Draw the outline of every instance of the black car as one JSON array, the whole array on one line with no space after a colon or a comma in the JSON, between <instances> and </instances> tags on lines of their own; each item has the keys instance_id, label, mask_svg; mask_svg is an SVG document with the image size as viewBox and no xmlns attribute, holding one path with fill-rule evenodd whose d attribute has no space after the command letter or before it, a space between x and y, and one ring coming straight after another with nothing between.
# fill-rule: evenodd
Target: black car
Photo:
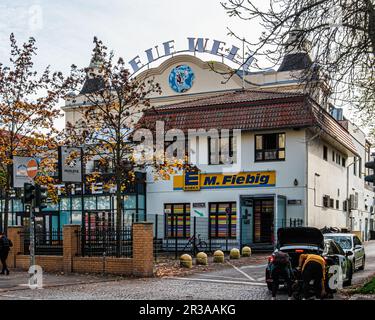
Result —
<instances>
[{"instance_id":1,"label":"black car","mask_svg":"<svg viewBox=\"0 0 375 320\"><path fill-rule=\"evenodd\" d=\"M322 256L326 261L328 266L337 266L341 271L342 278L344 285L350 285L353 273L349 259L346 256L344 252L338 244L332 240L324 240L323 234L319 229L311 227L295 227L291 228L282 228L278 229L278 241L274 252L281 251L288 253L291 259L291 264L295 274L297 274L297 269L299 262L299 258L301 254L316 254ZM270 276L270 271L273 261L274 253L269 257L266 269L266 282L269 290L272 290L272 280ZM328 280L332 275L331 271L327 271L328 276ZM333 273L338 271L336 267L336 271L333 268ZM281 278L280 283L283 282Z\"/></svg>"}]
</instances>

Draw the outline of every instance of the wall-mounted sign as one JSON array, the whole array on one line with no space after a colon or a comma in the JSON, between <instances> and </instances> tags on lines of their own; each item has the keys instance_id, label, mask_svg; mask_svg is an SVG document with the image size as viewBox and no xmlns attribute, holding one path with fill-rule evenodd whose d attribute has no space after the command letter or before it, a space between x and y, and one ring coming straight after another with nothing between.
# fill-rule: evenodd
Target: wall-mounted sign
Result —
<instances>
[{"instance_id":1,"label":"wall-mounted sign","mask_svg":"<svg viewBox=\"0 0 375 320\"><path fill-rule=\"evenodd\" d=\"M186 65L179 65L177 66L171 70L169 77L169 84L172 89L176 92L178 93L182 93L187 91L192 87L195 76L190 66Z\"/></svg>"},{"instance_id":2,"label":"wall-mounted sign","mask_svg":"<svg viewBox=\"0 0 375 320\"><path fill-rule=\"evenodd\" d=\"M171 40L163 43L161 46L157 45L144 51L144 54L135 56L129 63L133 75L145 67L157 60L162 58L180 53L201 53L210 54L224 58L243 67L244 70L248 70L254 59L252 53L246 54L246 57L238 57L239 48L233 45L228 47L225 42L218 40L211 40L207 38L203 38L187 37L187 48L182 50L177 51L175 48L175 41Z\"/></svg>"},{"instance_id":3,"label":"wall-mounted sign","mask_svg":"<svg viewBox=\"0 0 375 320\"><path fill-rule=\"evenodd\" d=\"M184 175L174 176L173 185L173 190L196 191L203 189L228 188L264 187L268 187L275 186L276 182L276 171L262 171L260 172L242 172L234 174L212 173L184 172L186 173Z\"/></svg>"},{"instance_id":4,"label":"wall-mounted sign","mask_svg":"<svg viewBox=\"0 0 375 320\"><path fill-rule=\"evenodd\" d=\"M206 203L202 202L204 203L194 203L192 204L193 208L205 208L206 207Z\"/></svg>"},{"instance_id":5,"label":"wall-mounted sign","mask_svg":"<svg viewBox=\"0 0 375 320\"><path fill-rule=\"evenodd\" d=\"M61 182L78 183L82 182L82 163L81 159L82 155L82 148L67 147L59 147L58 152L58 164L59 178Z\"/></svg>"},{"instance_id":6,"label":"wall-mounted sign","mask_svg":"<svg viewBox=\"0 0 375 320\"><path fill-rule=\"evenodd\" d=\"M23 188L25 183L33 183L33 179L37 175L38 169L38 159L30 157L25 157L13 156L13 188Z\"/></svg>"}]
</instances>

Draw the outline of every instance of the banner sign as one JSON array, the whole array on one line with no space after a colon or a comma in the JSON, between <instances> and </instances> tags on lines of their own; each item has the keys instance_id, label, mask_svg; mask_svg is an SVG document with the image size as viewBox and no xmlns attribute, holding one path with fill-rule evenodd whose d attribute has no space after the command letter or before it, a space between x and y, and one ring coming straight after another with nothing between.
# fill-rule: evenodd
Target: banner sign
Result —
<instances>
[{"instance_id":1,"label":"banner sign","mask_svg":"<svg viewBox=\"0 0 375 320\"><path fill-rule=\"evenodd\" d=\"M38 169L38 159L30 157L26 157L14 156L13 159L13 188L23 188L25 183L33 183L33 178L37 175Z\"/></svg>"},{"instance_id":2,"label":"banner sign","mask_svg":"<svg viewBox=\"0 0 375 320\"><path fill-rule=\"evenodd\" d=\"M271 187L276 185L276 171L261 171L259 172L242 172L234 174L226 173L208 173L186 172L182 175L174 176L173 185L174 190L194 191L198 191L202 189L231 188L263 187Z\"/></svg>"},{"instance_id":3,"label":"banner sign","mask_svg":"<svg viewBox=\"0 0 375 320\"><path fill-rule=\"evenodd\" d=\"M67 147L59 147L58 152L58 164L59 178L61 182L78 183L82 183L82 149L77 147Z\"/></svg>"}]
</instances>

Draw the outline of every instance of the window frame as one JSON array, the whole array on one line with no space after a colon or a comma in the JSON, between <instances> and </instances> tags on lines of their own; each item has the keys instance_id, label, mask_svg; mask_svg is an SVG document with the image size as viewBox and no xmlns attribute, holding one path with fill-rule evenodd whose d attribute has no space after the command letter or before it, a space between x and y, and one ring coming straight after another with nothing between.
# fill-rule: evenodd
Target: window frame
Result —
<instances>
[{"instance_id":1,"label":"window frame","mask_svg":"<svg viewBox=\"0 0 375 320\"><path fill-rule=\"evenodd\" d=\"M209 230L208 231L208 235L209 239L237 239L237 205L236 201L223 201L219 202L208 202L208 226ZM226 226L227 236L219 236L219 218L218 220L219 212L218 207L223 204L227 204L230 205L231 212L226 222ZM236 217L234 227L235 225L235 230L233 235L232 230L233 226L232 222L232 218L233 214ZM212 224L212 218L213 214L215 217L215 225ZM215 227L215 235L213 236L212 228ZM211 211L212 206L215 206L215 212ZM233 208L235 208L235 213L233 213ZM229 226L228 224L229 221Z\"/></svg>"},{"instance_id":2,"label":"window frame","mask_svg":"<svg viewBox=\"0 0 375 320\"><path fill-rule=\"evenodd\" d=\"M191 234L191 203L187 203L183 202L185 203L164 203L164 215L165 227L164 234L166 238L175 239L186 239L190 238ZM169 236L169 231L168 216L171 215L172 220L176 221L176 217L179 215L174 213L174 206L176 206L177 205L183 205L183 234L180 236L178 236L178 232L177 228L175 229L172 226L172 231L171 232ZM166 208L167 206L171 206L171 213L165 213ZM189 229L187 233L187 230L187 216L189 216ZM187 213L187 206L189 206L189 213ZM174 233L172 232L174 229L175 231ZM170 225L174 226L175 224Z\"/></svg>"},{"instance_id":3,"label":"window frame","mask_svg":"<svg viewBox=\"0 0 375 320\"><path fill-rule=\"evenodd\" d=\"M328 147L325 145L323 145L323 160L328 161Z\"/></svg>"},{"instance_id":4,"label":"window frame","mask_svg":"<svg viewBox=\"0 0 375 320\"><path fill-rule=\"evenodd\" d=\"M254 162L275 162L286 161L286 133L284 132L274 132L276 133L272 133L256 134L254 136ZM267 136L268 135L277 135L276 140L276 149L264 149L263 147L263 136ZM265 158L264 153L265 155L265 151L269 151L270 150L275 150L276 152L277 158L275 159L263 159ZM257 149L256 141L258 136L262 136L262 149ZM279 137L280 135L284 135L284 148L280 148L279 145ZM284 151L284 158L279 158L278 155L280 151ZM262 159L258 160L257 157L257 152L262 152Z\"/></svg>"},{"instance_id":5,"label":"window frame","mask_svg":"<svg viewBox=\"0 0 375 320\"><path fill-rule=\"evenodd\" d=\"M234 147L235 144L234 139L236 138L233 133L233 130L229 130L229 157L233 157L235 153L235 158L232 163L223 163L221 157L221 151L222 153L221 146L221 141L222 137L221 136L221 132L219 132L218 143L218 163L212 163L211 160L211 145L212 137L210 136L207 137L207 144L208 162L207 160L208 165L232 165L237 163L237 152L235 152Z\"/></svg>"}]
</instances>

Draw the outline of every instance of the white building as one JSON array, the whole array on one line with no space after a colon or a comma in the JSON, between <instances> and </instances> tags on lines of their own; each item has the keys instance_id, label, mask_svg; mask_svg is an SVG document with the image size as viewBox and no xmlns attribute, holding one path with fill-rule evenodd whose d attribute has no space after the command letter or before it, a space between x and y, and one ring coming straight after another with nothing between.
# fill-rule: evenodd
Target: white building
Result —
<instances>
[{"instance_id":1,"label":"white building","mask_svg":"<svg viewBox=\"0 0 375 320\"><path fill-rule=\"evenodd\" d=\"M165 129L180 129L187 133L189 129L229 129L234 135L229 139L235 163L228 165L214 163L219 152L214 148L218 140L202 133L191 141L190 161L199 167L199 174L182 173L167 181L154 181L152 174L148 173L146 202L148 220L153 221L159 216L158 238L173 236L188 238L193 232L193 216L198 217L199 231L203 236L214 239L230 239L241 244L266 245L275 242L277 228L281 226L298 225L345 228L361 232L363 239L367 239L369 231L375 229L373 212L374 198L373 187L364 182L365 171L364 163L370 159L370 145L364 133L350 121L343 118L340 110L329 106L327 99L328 90L323 81L318 81L311 99L305 92L307 88L297 80L296 74L312 66L307 45L303 48L288 50L280 69L260 73L238 72L225 82L221 73L230 70L224 63L216 62L212 71L212 64L204 61L193 55L177 54L167 59L158 66L139 73L139 78L151 77L161 85L163 95L151 97L151 102L159 112L148 112L143 119L148 125L161 120L165 121ZM74 97L74 104L68 99L64 108L67 121L75 123L79 118L79 107L83 104L81 97ZM233 129L241 129L241 135L234 134Z\"/></svg>"}]
</instances>

